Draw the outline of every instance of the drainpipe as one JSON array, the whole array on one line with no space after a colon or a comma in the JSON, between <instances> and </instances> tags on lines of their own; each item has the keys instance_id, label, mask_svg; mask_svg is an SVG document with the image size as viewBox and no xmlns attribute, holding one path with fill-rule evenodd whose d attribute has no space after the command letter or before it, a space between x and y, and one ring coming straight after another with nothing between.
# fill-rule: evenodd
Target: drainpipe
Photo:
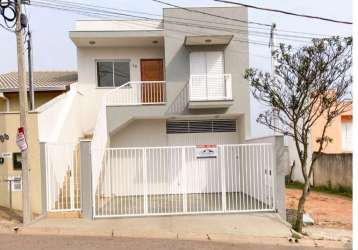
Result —
<instances>
[{"instance_id":1,"label":"drainpipe","mask_svg":"<svg viewBox=\"0 0 358 250\"><path fill-rule=\"evenodd\" d=\"M10 102L8 98L3 94L5 93L0 93L0 98L4 99L6 103L6 112L9 112L10 110Z\"/></svg>"}]
</instances>

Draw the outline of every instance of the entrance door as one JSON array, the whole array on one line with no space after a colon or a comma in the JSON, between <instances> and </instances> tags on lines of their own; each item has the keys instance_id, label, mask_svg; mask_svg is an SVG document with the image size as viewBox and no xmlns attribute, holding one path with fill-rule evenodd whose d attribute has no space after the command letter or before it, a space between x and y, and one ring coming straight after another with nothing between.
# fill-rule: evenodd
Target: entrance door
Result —
<instances>
[{"instance_id":1,"label":"entrance door","mask_svg":"<svg viewBox=\"0 0 358 250\"><path fill-rule=\"evenodd\" d=\"M164 84L165 83L159 82L164 80L163 69L163 59L141 59L140 63L141 65L141 81L150 81L150 83L143 83L141 88L142 94L142 103L160 103L165 101Z\"/></svg>"}]
</instances>

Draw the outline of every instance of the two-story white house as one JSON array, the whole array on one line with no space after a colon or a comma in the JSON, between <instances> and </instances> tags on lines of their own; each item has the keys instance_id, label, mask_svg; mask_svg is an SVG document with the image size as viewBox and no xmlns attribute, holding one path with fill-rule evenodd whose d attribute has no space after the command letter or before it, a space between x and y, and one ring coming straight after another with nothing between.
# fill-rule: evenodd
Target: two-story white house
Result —
<instances>
[{"instance_id":1,"label":"two-story white house","mask_svg":"<svg viewBox=\"0 0 358 250\"><path fill-rule=\"evenodd\" d=\"M250 103L249 84L243 77L244 70L249 67L247 15L247 9L240 7L224 8L195 8L190 11L175 8L163 9L163 20L133 20L79 21L69 35L77 49L78 81L67 95L67 102L58 114L60 124L51 130L44 125L40 139L44 144L43 154L47 194L45 203L48 211L81 210L84 216L94 218L107 217L175 214L240 212L259 211L284 213L283 196L283 176L279 170L284 156L282 138L278 136L250 140ZM244 21L239 23L242 31L236 32L229 27L235 21L216 17L223 16ZM216 14L216 16L202 14L195 10Z\"/></svg>"}]
</instances>

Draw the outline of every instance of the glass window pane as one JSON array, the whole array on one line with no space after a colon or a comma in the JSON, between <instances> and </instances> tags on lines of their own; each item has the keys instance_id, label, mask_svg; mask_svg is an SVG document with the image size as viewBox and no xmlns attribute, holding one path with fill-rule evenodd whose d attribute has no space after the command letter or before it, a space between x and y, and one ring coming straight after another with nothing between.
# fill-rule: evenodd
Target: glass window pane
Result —
<instances>
[{"instance_id":1,"label":"glass window pane","mask_svg":"<svg viewBox=\"0 0 358 250\"><path fill-rule=\"evenodd\" d=\"M115 86L120 86L130 81L130 67L129 62L115 62L114 65L114 80Z\"/></svg>"},{"instance_id":2,"label":"glass window pane","mask_svg":"<svg viewBox=\"0 0 358 250\"><path fill-rule=\"evenodd\" d=\"M101 87L113 87L113 63L111 62L97 62L97 68L98 86Z\"/></svg>"}]
</instances>

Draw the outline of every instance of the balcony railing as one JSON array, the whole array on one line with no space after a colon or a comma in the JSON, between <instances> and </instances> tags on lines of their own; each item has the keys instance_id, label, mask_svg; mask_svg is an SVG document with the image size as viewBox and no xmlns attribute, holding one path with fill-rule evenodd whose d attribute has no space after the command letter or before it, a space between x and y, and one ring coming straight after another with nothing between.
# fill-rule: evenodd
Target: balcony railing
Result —
<instances>
[{"instance_id":1,"label":"balcony railing","mask_svg":"<svg viewBox=\"0 0 358 250\"><path fill-rule=\"evenodd\" d=\"M129 82L115 89L108 94L106 100L106 105L112 106L131 105L159 104L163 104L166 103L166 81L139 81L137 82Z\"/></svg>"},{"instance_id":2,"label":"balcony railing","mask_svg":"<svg viewBox=\"0 0 358 250\"><path fill-rule=\"evenodd\" d=\"M191 75L189 85L189 101L215 101L232 100L232 85L231 74L218 74L216 75Z\"/></svg>"}]
</instances>

